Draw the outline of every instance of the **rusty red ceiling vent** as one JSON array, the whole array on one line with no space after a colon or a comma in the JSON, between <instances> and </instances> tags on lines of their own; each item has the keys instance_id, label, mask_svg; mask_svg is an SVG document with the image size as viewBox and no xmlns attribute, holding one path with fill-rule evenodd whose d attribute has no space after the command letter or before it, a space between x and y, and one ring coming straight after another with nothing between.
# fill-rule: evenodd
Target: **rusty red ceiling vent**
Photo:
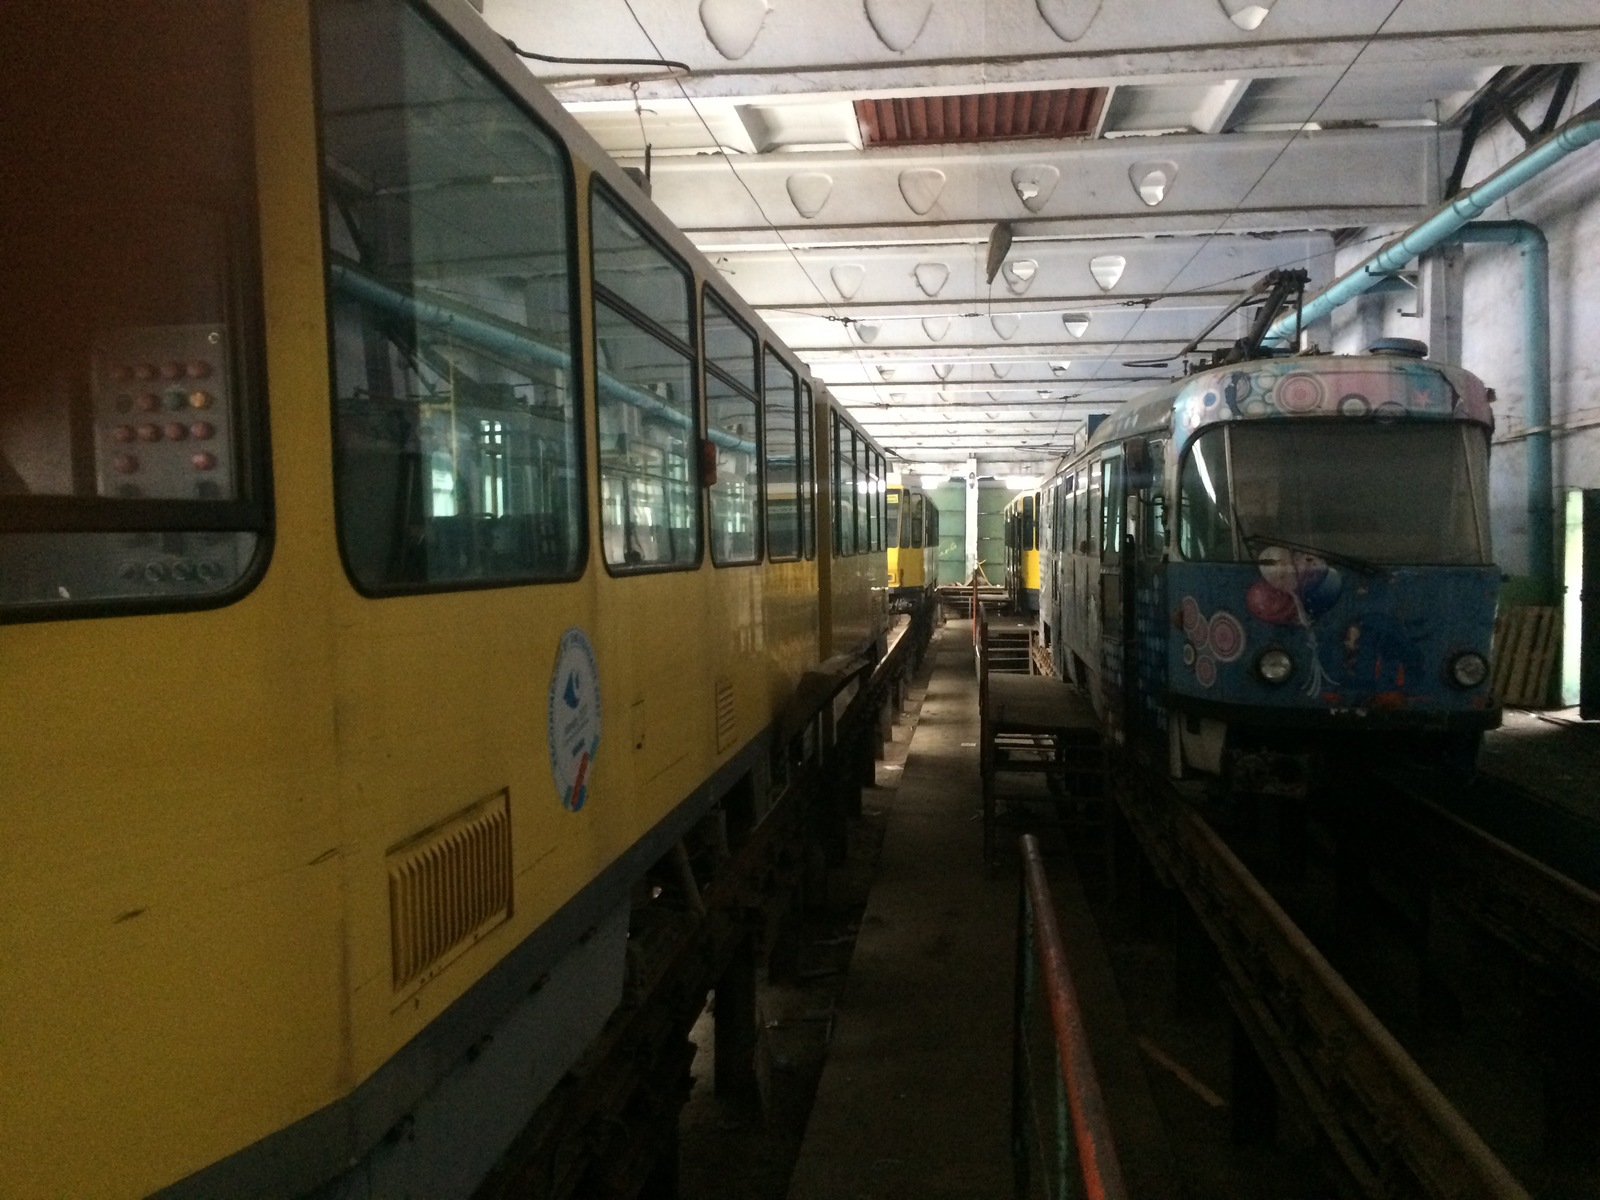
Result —
<instances>
[{"instance_id":1,"label":"rusty red ceiling vent","mask_svg":"<svg viewBox=\"0 0 1600 1200\"><path fill-rule=\"evenodd\" d=\"M926 98L916 97L855 101L855 109L865 146L885 146L996 141L1029 138L1077 138L1091 135L1106 99L1107 88L999 92Z\"/></svg>"}]
</instances>

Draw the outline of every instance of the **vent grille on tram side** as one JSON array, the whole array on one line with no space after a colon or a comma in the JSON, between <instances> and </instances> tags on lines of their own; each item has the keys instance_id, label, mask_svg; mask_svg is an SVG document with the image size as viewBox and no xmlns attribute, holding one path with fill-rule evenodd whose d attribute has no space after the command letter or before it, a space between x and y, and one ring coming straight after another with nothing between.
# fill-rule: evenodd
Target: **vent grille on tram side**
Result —
<instances>
[{"instance_id":1,"label":"vent grille on tram side","mask_svg":"<svg viewBox=\"0 0 1600 1200\"><path fill-rule=\"evenodd\" d=\"M504 790L402 843L388 853L393 984L397 991L425 982L485 933L510 917L512 909L512 855L509 825L509 795Z\"/></svg>"},{"instance_id":2,"label":"vent grille on tram side","mask_svg":"<svg viewBox=\"0 0 1600 1200\"><path fill-rule=\"evenodd\" d=\"M737 715L734 686L730 680L717 680L715 690L716 752L720 754L733 744L737 731Z\"/></svg>"}]
</instances>

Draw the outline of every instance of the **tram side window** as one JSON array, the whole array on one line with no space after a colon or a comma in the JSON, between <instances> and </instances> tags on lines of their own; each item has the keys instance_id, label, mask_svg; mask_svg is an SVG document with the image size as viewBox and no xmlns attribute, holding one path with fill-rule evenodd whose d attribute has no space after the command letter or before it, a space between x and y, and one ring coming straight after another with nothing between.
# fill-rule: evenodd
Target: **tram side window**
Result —
<instances>
[{"instance_id":1,"label":"tram side window","mask_svg":"<svg viewBox=\"0 0 1600 1200\"><path fill-rule=\"evenodd\" d=\"M876 498L875 454L858 436L859 459L858 492L860 549L864 552L876 549L876 520L875 516Z\"/></svg>"},{"instance_id":2,"label":"tram side window","mask_svg":"<svg viewBox=\"0 0 1600 1200\"><path fill-rule=\"evenodd\" d=\"M755 336L736 320L714 293L706 291L704 317L706 406L709 436L716 448L716 478L709 488L711 557L716 565L746 564L760 560L760 454L756 375L757 353Z\"/></svg>"},{"instance_id":3,"label":"tram side window","mask_svg":"<svg viewBox=\"0 0 1600 1200\"><path fill-rule=\"evenodd\" d=\"M767 487L766 515L769 558L776 561L798 559L801 554L801 515L798 428L798 390L795 372L769 347L764 353L764 398Z\"/></svg>"},{"instance_id":4,"label":"tram side window","mask_svg":"<svg viewBox=\"0 0 1600 1200\"><path fill-rule=\"evenodd\" d=\"M882 540L881 490L882 486L882 461L877 452L869 448L867 454L867 462L869 473L868 489L865 498L868 509L869 533L869 549L874 551L883 549Z\"/></svg>"},{"instance_id":5,"label":"tram side window","mask_svg":"<svg viewBox=\"0 0 1600 1200\"><path fill-rule=\"evenodd\" d=\"M571 578L583 569L582 460L574 370L573 249L570 244L571 171L561 145L449 39L399 0L367 0L357 5L323 5L317 22L330 303L333 326L334 444L339 543L354 583L370 595L499 582Z\"/></svg>"},{"instance_id":6,"label":"tram side window","mask_svg":"<svg viewBox=\"0 0 1600 1200\"><path fill-rule=\"evenodd\" d=\"M883 459L874 451L869 451L869 462L871 470L867 500L870 526L870 549L875 551L884 549L882 537L883 529L882 501L883 491Z\"/></svg>"},{"instance_id":7,"label":"tram side window","mask_svg":"<svg viewBox=\"0 0 1600 1200\"><path fill-rule=\"evenodd\" d=\"M865 463L864 445L858 432L851 428L849 433L854 484L851 490L851 500L854 528L854 553L862 553L869 546L865 506L867 481Z\"/></svg>"},{"instance_id":8,"label":"tram side window","mask_svg":"<svg viewBox=\"0 0 1600 1200\"><path fill-rule=\"evenodd\" d=\"M885 527L887 516L887 478L888 472L887 461L881 454L878 458L878 467L879 471L875 504L878 512L879 530L878 549L885 549L888 545L886 536Z\"/></svg>"},{"instance_id":9,"label":"tram side window","mask_svg":"<svg viewBox=\"0 0 1600 1200\"><path fill-rule=\"evenodd\" d=\"M251 263L257 252L247 13L237 4L200 0L184 5L4 5L0 38L13 48L0 81L0 160L8 167L0 195L0 318L7 363L0 389L0 610L8 617L60 618L92 611L190 607L236 593L260 570L267 518L261 351L253 339L260 306Z\"/></svg>"},{"instance_id":10,"label":"tram side window","mask_svg":"<svg viewBox=\"0 0 1600 1200\"><path fill-rule=\"evenodd\" d=\"M901 544L901 501L902 491L898 488L890 488L887 495L886 544L888 548L898 548ZM909 507L909 499L905 506Z\"/></svg>"},{"instance_id":11,"label":"tram side window","mask_svg":"<svg viewBox=\"0 0 1600 1200\"><path fill-rule=\"evenodd\" d=\"M854 520L850 507L850 497L856 487L850 465L850 432L835 412L831 417L834 430L834 524L834 558L843 558L847 554L854 554ZM846 517L851 517L850 522L846 522Z\"/></svg>"},{"instance_id":12,"label":"tram side window","mask_svg":"<svg viewBox=\"0 0 1600 1200\"><path fill-rule=\"evenodd\" d=\"M1101 464L1102 476L1102 556L1108 558L1118 557L1122 552L1124 536L1124 459L1119 455L1107 459Z\"/></svg>"},{"instance_id":13,"label":"tram side window","mask_svg":"<svg viewBox=\"0 0 1600 1200\"><path fill-rule=\"evenodd\" d=\"M801 527L804 555L806 559L814 559L816 552L816 503L815 458L813 450L815 410L814 397L810 384L802 382L799 433L799 495Z\"/></svg>"},{"instance_id":14,"label":"tram side window","mask_svg":"<svg viewBox=\"0 0 1600 1200\"><path fill-rule=\"evenodd\" d=\"M1185 558L1195 560L1231 561L1234 557L1233 533L1228 516L1230 482L1228 473L1225 429L1208 430L1193 441L1185 455L1180 476L1179 519L1178 535L1179 549Z\"/></svg>"},{"instance_id":15,"label":"tram side window","mask_svg":"<svg viewBox=\"0 0 1600 1200\"><path fill-rule=\"evenodd\" d=\"M1150 479L1147 498L1144 507L1145 515L1144 528L1141 532L1145 552L1148 557L1159 558L1164 554L1166 535L1166 515L1165 482L1167 441L1163 440L1152 440L1148 446L1148 455Z\"/></svg>"},{"instance_id":16,"label":"tram side window","mask_svg":"<svg viewBox=\"0 0 1600 1200\"><path fill-rule=\"evenodd\" d=\"M911 549L922 549L925 543L925 497L923 493L915 493L910 496L913 507L910 519Z\"/></svg>"},{"instance_id":17,"label":"tram side window","mask_svg":"<svg viewBox=\"0 0 1600 1200\"><path fill-rule=\"evenodd\" d=\"M691 280L682 263L656 244L609 193L596 187L591 201L594 278L602 537L606 564L614 570L684 568L698 562L700 518L691 318Z\"/></svg>"},{"instance_id":18,"label":"tram side window","mask_svg":"<svg viewBox=\"0 0 1600 1200\"><path fill-rule=\"evenodd\" d=\"M1101 504L1103 462L1094 462L1086 472L1086 489L1083 499L1085 531L1088 552L1092 555L1098 555L1102 544L1102 527L1103 515Z\"/></svg>"},{"instance_id":19,"label":"tram side window","mask_svg":"<svg viewBox=\"0 0 1600 1200\"><path fill-rule=\"evenodd\" d=\"M584 536L582 475L574 359L573 250L569 240L571 172L562 147L447 37L398 0L322 5L318 33L333 367L338 532L348 569L356 585L371 595L495 582L570 578L581 571Z\"/></svg>"}]
</instances>

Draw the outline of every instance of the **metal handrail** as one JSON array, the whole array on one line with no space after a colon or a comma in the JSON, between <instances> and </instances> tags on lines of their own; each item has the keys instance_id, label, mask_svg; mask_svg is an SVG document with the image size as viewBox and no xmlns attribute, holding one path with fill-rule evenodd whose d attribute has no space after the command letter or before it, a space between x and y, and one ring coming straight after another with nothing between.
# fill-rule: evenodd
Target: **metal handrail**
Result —
<instances>
[{"instance_id":1,"label":"metal handrail","mask_svg":"<svg viewBox=\"0 0 1600 1200\"><path fill-rule=\"evenodd\" d=\"M1036 1018L1040 984L1048 1005L1056 1062L1053 1072L1054 1118L1051 1127L1046 1191L1053 1200L1082 1196L1090 1200L1127 1200L1127 1193L1067 962L1037 841L1030 833L1019 840L1023 868L1019 890L1016 981L1013 1014L1012 1146L1015 1196L1020 1200L1030 1196L1035 1139L1043 1156L1045 1136L1030 1139L1029 1130L1037 1127L1029 1033Z\"/></svg>"}]
</instances>

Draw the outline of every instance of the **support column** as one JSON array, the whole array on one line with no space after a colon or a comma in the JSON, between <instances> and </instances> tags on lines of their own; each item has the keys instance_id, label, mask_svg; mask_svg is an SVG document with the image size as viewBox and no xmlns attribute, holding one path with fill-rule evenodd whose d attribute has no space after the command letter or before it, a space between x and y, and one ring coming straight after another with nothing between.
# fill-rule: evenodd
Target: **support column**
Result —
<instances>
[{"instance_id":1,"label":"support column","mask_svg":"<svg viewBox=\"0 0 1600 1200\"><path fill-rule=\"evenodd\" d=\"M976 458L969 458L965 464L964 475L966 487L965 530L965 581L971 581L978 564L978 466Z\"/></svg>"}]
</instances>

